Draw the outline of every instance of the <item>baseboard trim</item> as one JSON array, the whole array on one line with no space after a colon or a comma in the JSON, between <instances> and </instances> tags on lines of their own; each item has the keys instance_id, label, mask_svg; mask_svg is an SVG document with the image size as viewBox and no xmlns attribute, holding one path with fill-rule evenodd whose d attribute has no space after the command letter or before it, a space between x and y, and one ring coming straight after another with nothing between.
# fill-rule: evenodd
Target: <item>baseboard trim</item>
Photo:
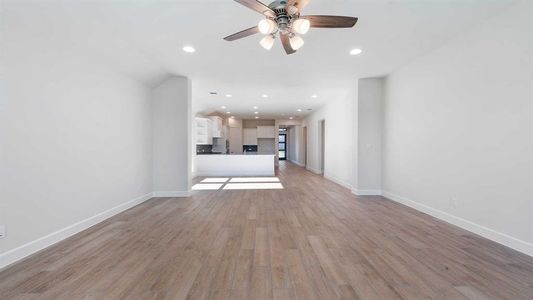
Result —
<instances>
[{"instance_id":1,"label":"baseboard trim","mask_svg":"<svg viewBox=\"0 0 533 300\"><path fill-rule=\"evenodd\" d=\"M494 230L467 220L428 206L398 195L383 190L383 196L393 201L400 203L444 221L476 234L525 254L533 257L533 244Z\"/></svg>"},{"instance_id":2,"label":"baseboard trim","mask_svg":"<svg viewBox=\"0 0 533 300\"><path fill-rule=\"evenodd\" d=\"M308 166L305 166L307 167L305 168L313 173L320 175L321 175L324 173L321 171Z\"/></svg>"},{"instance_id":3,"label":"baseboard trim","mask_svg":"<svg viewBox=\"0 0 533 300\"><path fill-rule=\"evenodd\" d=\"M305 167L305 164L300 163L297 161L293 160L289 160L290 162L300 167Z\"/></svg>"},{"instance_id":4,"label":"baseboard trim","mask_svg":"<svg viewBox=\"0 0 533 300\"><path fill-rule=\"evenodd\" d=\"M382 191L380 190L365 190L351 189L351 192L356 195L359 196L380 196L382 195Z\"/></svg>"},{"instance_id":5,"label":"baseboard trim","mask_svg":"<svg viewBox=\"0 0 533 300\"><path fill-rule=\"evenodd\" d=\"M91 217L73 224L18 247L0 254L0 270L1 270L35 253L61 241L84 230L89 228L105 220L126 210L142 203L152 198L152 193L149 193L114 207Z\"/></svg>"},{"instance_id":6,"label":"baseboard trim","mask_svg":"<svg viewBox=\"0 0 533 300\"><path fill-rule=\"evenodd\" d=\"M152 194L153 197L188 197L191 195L192 191L190 190L186 191L154 191Z\"/></svg>"},{"instance_id":7,"label":"baseboard trim","mask_svg":"<svg viewBox=\"0 0 533 300\"><path fill-rule=\"evenodd\" d=\"M350 184L346 182L328 174L324 174L324 178L325 178L348 189L351 190L351 188L352 188Z\"/></svg>"}]
</instances>

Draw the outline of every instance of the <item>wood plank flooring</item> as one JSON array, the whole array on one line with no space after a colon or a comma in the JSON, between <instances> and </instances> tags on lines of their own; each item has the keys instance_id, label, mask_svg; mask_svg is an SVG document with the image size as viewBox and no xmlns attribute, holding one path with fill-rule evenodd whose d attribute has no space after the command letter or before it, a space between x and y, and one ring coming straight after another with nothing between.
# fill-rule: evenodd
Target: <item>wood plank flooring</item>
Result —
<instances>
[{"instance_id":1,"label":"wood plank flooring","mask_svg":"<svg viewBox=\"0 0 533 300\"><path fill-rule=\"evenodd\" d=\"M155 198L93 227L4 270L0 275L0 299L403 299L533 299L533 258L529 257L401 205L379 197L355 197L346 189L289 163L280 165L279 174L284 190L234 190L198 191L190 198Z\"/></svg>"}]
</instances>

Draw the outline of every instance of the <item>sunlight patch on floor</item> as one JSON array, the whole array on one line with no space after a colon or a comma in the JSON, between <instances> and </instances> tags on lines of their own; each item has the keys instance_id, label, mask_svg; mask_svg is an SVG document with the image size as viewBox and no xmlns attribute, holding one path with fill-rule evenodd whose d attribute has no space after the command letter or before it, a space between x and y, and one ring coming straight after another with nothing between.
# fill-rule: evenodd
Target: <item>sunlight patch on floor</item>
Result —
<instances>
[{"instance_id":1,"label":"sunlight patch on floor","mask_svg":"<svg viewBox=\"0 0 533 300\"><path fill-rule=\"evenodd\" d=\"M283 187L281 183L263 182L258 182L260 183L254 182L256 183L229 183L225 185L223 189L226 190L251 190L270 189L283 189Z\"/></svg>"},{"instance_id":2,"label":"sunlight patch on floor","mask_svg":"<svg viewBox=\"0 0 533 300\"><path fill-rule=\"evenodd\" d=\"M235 178L231 178L230 182L254 182L278 182L280 181L279 178L275 177L233 177Z\"/></svg>"},{"instance_id":3,"label":"sunlight patch on floor","mask_svg":"<svg viewBox=\"0 0 533 300\"><path fill-rule=\"evenodd\" d=\"M201 181L201 183L224 183L228 181L229 179L228 177L220 178L214 177L210 177L212 178L206 178Z\"/></svg>"},{"instance_id":4,"label":"sunlight patch on floor","mask_svg":"<svg viewBox=\"0 0 533 300\"><path fill-rule=\"evenodd\" d=\"M229 190L257 190L280 189L284 188L280 181L278 177L232 177L234 178L226 177L209 177L205 178L198 183L192 186L192 190L199 191Z\"/></svg>"},{"instance_id":5,"label":"sunlight patch on floor","mask_svg":"<svg viewBox=\"0 0 533 300\"><path fill-rule=\"evenodd\" d=\"M222 183L199 183L192 186L192 190L216 190L220 189L223 185Z\"/></svg>"}]
</instances>

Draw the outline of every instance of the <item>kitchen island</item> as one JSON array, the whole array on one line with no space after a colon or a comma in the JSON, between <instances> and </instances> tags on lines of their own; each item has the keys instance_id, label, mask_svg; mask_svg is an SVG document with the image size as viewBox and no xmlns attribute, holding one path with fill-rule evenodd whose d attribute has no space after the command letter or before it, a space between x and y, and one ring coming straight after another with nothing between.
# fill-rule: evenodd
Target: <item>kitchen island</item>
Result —
<instances>
[{"instance_id":1,"label":"kitchen island","mask_svg":"<svg viewBox=\"0 0 533 300\"><path fill-rule=\"evenodd\" d=\"M212 154L210 155L196 155L196 175L199 176L275 176L274 158L275 154Z\"/></svg>"}]
</instances>

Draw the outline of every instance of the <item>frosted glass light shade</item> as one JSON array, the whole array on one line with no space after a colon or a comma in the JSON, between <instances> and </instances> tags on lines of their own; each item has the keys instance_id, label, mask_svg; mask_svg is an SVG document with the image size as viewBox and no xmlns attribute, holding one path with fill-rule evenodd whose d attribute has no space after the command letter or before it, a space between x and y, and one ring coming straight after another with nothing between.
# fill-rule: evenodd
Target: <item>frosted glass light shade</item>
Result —
<instances>
[{"instance_id":1,"label":"frosted glass light shade","mask_svg":"<svg viewBox=\"0 0 533 300\"><path fill-rule=\"evenodd\" d=\"M310 21L307 19L298 19L294 21L292 25L293 30L300 34L305 34L309 31L310 27Z\"/></svg>"},{"instance_id":2,"label":"frosted glass light shade","mask_svg":"<svg viewBox=\"0 0 533 300\"><path fill-rule=\"evenodd\" d=\"M260 40L260 44L264 49L269 50L273 47L274 41L274 37L271 35L267 35Z\"/></svg>"},{"instance_id":3,"label":"frosted glass light shade","mask_svg":"<svg viewBox=\"0 0 533 300\"><path fill-rule=\"evenodd\" d=\"M301 48L304 44L304 40L299 36L295 35L294 36L290 38L290 44L293 50L297 50Z\"/></svg>"},{"instance_id":4,"label":"frosted glass light shade","mask_svg":"<svg viewBox=\"0 0 533 300\"><path fill-rule=\"evenodd\" d=\"M294 6L290 5L291 6L287 6L286 11L287 9L287 13L291 16L294 15L298 12L298 8Z\"/></svg>"},{"instance_id":5,"label":"frosted glass light shade","mask_svg":"<svg viewBox=\"0 0 533 300\"><path fill-rule=\"evenodd\" d=\"M267 19L263 19L258 23L258 27L259 31L263 34L270 34L274 32L277 28L277 24L273 20Z\"/></svg>"}]
</instances>

